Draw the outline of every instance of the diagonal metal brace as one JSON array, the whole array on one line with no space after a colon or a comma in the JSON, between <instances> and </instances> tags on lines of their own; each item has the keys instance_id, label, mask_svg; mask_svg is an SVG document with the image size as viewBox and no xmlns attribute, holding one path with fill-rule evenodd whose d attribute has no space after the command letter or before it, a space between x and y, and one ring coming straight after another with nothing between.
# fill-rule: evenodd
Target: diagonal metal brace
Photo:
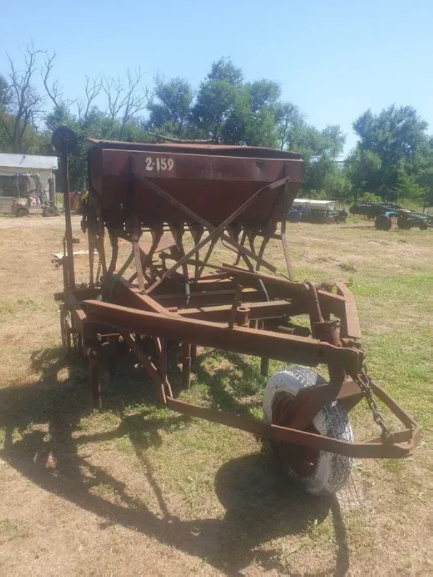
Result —
<instances>
[{"instance_id":1,"label":"diagonal metal brace","mask_svg":"<svg viewBox=\"0 0 433 577\"><path fill-rule=\"evenodd\" d=\"M193 221L198 222L209 230L210 234L178 261L158 280L149 287L146 292L149 293L174 272L201 248L211 241L215 237L219 236L242 253L259 262L258 256L240 244L222 231L255 201L266 190L272 190L285 185L291 178L286 177L263 187L255 193L224 221L216 227L197 214L182 203L175 199L168 193L159 186L136 170L133 176L148 187L159 196L177 208L192 219ZM278 272L277 268L263 259L261 259L261 263L273 272Z\"/></svg>"}]
</instances>

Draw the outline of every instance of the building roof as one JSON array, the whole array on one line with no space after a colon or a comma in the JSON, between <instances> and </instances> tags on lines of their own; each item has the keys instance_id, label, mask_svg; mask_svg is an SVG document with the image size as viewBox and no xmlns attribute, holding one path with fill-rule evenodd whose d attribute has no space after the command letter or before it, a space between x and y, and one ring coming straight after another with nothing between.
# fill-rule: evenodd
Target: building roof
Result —
<instances>
[{"instance_id":1,"label":"building roof","mask_svg":"<svg viewBox=\"0 0 433 577\"><path fill-rule=\"evenodd\" d=\"M0 153L0 168L3 167L15 168L18 170L38 170L42 169L51 170L56 170L58 167L58 160L56 156L47 156L23 154Z\"/></svg>"}]
</instances>

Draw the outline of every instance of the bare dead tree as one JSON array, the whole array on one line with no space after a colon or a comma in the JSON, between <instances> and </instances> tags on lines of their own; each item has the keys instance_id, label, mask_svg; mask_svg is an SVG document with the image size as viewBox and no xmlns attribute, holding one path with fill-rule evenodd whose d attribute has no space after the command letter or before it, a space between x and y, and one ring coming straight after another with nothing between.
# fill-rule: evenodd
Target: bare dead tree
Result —
<instances>
[{"instance_id":1,"label":"bare dead tree","mask_svg":"<svg viewBox=\"0 0 433 577\"><path fill-rule=\"evenodd\" d=\"M101 78L91 78L86 75L85 78L85 99L77 101L78 119L82 127L86 127L89 122L90 117L90 113L94 106L95 100L99 95L103 87L103 84Z\"/></svg>"},{"instance_id":2,"label":"bare dead tree","mask_svg":"<svg viewBox=\"0 0 433 577\"><path fill-rule=\"evenodd\" d=\"M43 102L43 97L38 93L33 84L34 76L38 68L38 60L42 51L35 49L33 45L27 45L23 53L24 57L24 70L19 70L10 56L8 54L9 68L9 72L8 76L9 84L7 97L9 102L8 110L0 110L0 120L9 139L11 148L13 152L27 152L26 134L30 126L35 127L37 119L41 112L40 106Z\"/></svg>"},{"instance_id":3,"label":"bare dead tree","mask_svg":"<svg viewBox=\"0 0 433 577\"><path fill-rule=\"evenodd\" d=\"M143 77L142 73L139 69L133 72L127 70L126 81L120 78L116 79L107 77L103 80L102 87L107 97L108 103L108 111L110 119L119 121L119 128L117 138L122 138L126 125L140 112L145 109L148 103L148 94L147 87L142 93L140 86Z\"/></svg>"},{"instance_id":4,"label":"bare dead tree","mask_svg":"<svg viewBox=\"0 0 433 577\"><path fill-rule=\"evenodd\" d=\"M46 53L46 57L43 71L42 72L42 78L45 89L48 96L56 108L60 108L63 100L63 96L59 84L58 80L52 81L50 79L51 72L53 68L56 55L54 52L51 56Z\"/></svg>"},{"instance_id":5,"label":"bare dead tree","mask_svg":"<svg viewBox=\"0 0 433 577\"><path fill-rule=\"evenodd\" d=\"M77 99L65 99L58 80L51 80L51 73L54 66L54 61L57 55L53 52L50 56L47 52L46 54L45 62L41 74L43 82L47 95L54 105L55 109L62 109L69 110L75 102L76 103Z\"/></svg>"}]
</instances>

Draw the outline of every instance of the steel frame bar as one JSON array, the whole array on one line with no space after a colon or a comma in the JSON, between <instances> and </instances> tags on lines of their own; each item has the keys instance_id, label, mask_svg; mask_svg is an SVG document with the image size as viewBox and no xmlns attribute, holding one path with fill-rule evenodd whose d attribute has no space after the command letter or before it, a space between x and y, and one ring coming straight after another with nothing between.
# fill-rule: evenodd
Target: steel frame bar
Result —
<instances>
[{"instance_id":1,"label":"steel frame bar","mask_svg":"<svg viewBox=\"0 0 433 577\"><path fill-rule=\"evenodd\" d=\"M157 335L180 342L187 342L224 349L251 355L268 357L277 360L302 363L308 366L316 366L321 363L331 365L338 364L349 374L357 374L361 372L364 355L359 349L332 346L328 343L308 338L242 327L229 328L225 325L211 322L186 318L179 316L169 316L96 301L88 300L84 304L87 316L90 320L113 326L125 330L133 330L143 334Z\"/></svg>"},{"instance_id":2,"label":"steel frame bar","mask_svg":"<svg viewBox=\"0 0 433 577\"><path fill-rule=\"evenodd\" d=\"M289 279L292 280L293 278L293 271L292 266L286 233L286 218L283 218L281 226L281 236L283 248L284 255ZM289 197L288 182L284 185L283 200L283 214L286 215L288 211L289 207Z\"/></svg>"},{"instance_id":3,"label":"steel frame bar","mask_svg":"<svg viewBox=\"0 0 433 577\"><path fill-rule=\"evenodd\" d=\"M355 458L403 458L412 454L418 441L420 432L417 424L406 415L410 422L410 428L393 434L392 438L383 443L379 438L363 443L352 443L288 427L283 427L249 419L199 406L189 404L167 396L167 406L177 412L204 419L248 432L268 439L307 447ZM396 402L381 390L383 399L391 405Z\"/></svg>"},{"instance_id":4,"label":"steel frame bar","mask_svg":"<svg viewBox=\"0 0 433 577\"><path fill-rule=\"evenodd\" d=\"M363 443L351 443L311 433L291 427L284 427L273 425L193 405L174 399L166 375L166 351L162 345L159 351L161 361L159 369L140 349L130 331L130 327L135 324L126 316L124 323L129 329L120 331L123 337L132 349L160 392L164 403L171 409L184 414L205 419L252 433L271 440L294 444L356 458L403 458L411 455L420 437L419 427L411 417L388 395L376 385L371 385L374 392L408 429L394 433L388 439L375 438ZM123 317L128 309L95 301L87 301L84 305L87 312L87 318L90 324L100 321L111 326L119 325L119 319L110 315L95 315L95 311L119 311ZM92 395L95 405L100 406L100 400L99 350L91 347L89 357L91 373ZM344 383L336 397L346 406L352 406L362 398L359 388L352 380ZM187 360L183 370L183 380L187 381L190 368L190 342L186 346ZM309 396L318 400L323 404L322 391L314 390L307 393L303 402L308 401ZM321 387L328 401L334 393L329 385ZM131 310L140 316L160 317L160 314L138 312ZM224 330L235 334L244 331L240 328ZM179 335L174 331L173 337L177 339ZM86 314L81 310L80 318ZM165 317L169 322L174 319ZM165 331L158 330L160 335ZM153 327L147 327L151 332Z\"/></svg>"}]
</instances>

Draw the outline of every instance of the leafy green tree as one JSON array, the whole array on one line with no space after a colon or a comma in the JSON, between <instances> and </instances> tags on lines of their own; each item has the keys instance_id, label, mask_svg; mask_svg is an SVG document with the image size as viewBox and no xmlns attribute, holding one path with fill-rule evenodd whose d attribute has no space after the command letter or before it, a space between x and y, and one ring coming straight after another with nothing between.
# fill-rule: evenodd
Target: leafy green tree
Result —
<instances>
[{"instance_id":1,"label":"leafy green tree","mask_svg":"<svg viewBox=\"0 0 433 577\"><path fill-rule=\"evenodd\" d=\"M276 146L278 142L275 113L280 91L278 84L265 79L247 83L243 82L242 72L229 61L222 59L212 65L211 70L204 82L200 86L191 114L192 121L201 136L218 143L249 145Z\"/></svg>"},{"instance_id":2,"label":"leafy green tree","mask_svg":"<svg viewBox=\"0 0 433 577\"><path fill-rule=\"evenodd\" d=\"M226 80L214 80L209 79L202 84L199 90L195 104L192 111L193 120L199 132L206 138L208 138L215 142L223 142L223 133L227 123L232 119L234 110L240 111L239 102L240 95L235 86ZM225 130L230 134L231 130ZM238 103L235 102L238 96Z\"/></svg>"},{"instance_id":3,"label":"leafy green tree","mask_svg":"<svg viewBox=\"0 0 433 577\"><path fill-rule=\"evenodd\" d=\"M7 109L9 101L9 86L7 81L5 77L0 75L0 114L4 120L0 124L0 151L6 151L8 148L9 139L7 131L4 125L4 121L8 122L7 121Z\"/></svg>"},{"instance_id":4,"label":"leafy green tree","mask_svg":"<svg viewBox=\"0 0 433 577\"><path fill-rule=\"evenodd\" d=\"M306 123L299 111L290 107L286 118L293 118L283 126L285 147L302 153L304 162L304 179L302 189L304 194L311 195L313 190L317 196L325 197L334 197L337 192L341 196L349 195L350 186L340 166L336 161L343 151L345 138L339 126L328 126L320 130Z\"/></svg>"},{"instance_id":5,"label":"leafy green tree","mask_svg":"<svg viewBox=\"0 0 433 577\"><path fill-rule=\"evenodd\" d=\"M358 144L348 159L348 172L357 193L368 191L390 200L401 198L416 198L423 195L422 175L432 161L432 147L426 132L428 125L424 120L419 117L415 109L409 106L397 107L393 105L376 115L369 110L359 117L353 124L354 129L359 138Z\"/></svg>"},{"instance_id":6,"label":"leafy green tree","mask_svg":"<svg viewBox=\"0 0 433 577\"><path fill-rule=\"evenodd\" d=\"M382 161L379 155L370 150L361 150L358 146L350 155L346 163L345 171L348 178L352 184L356 201L358 196L364 192L375 191L379 190L381 186L380 178L381 174Z\"/></svg>"},{"instance_id":7,"label":"leafy green tree","mask_svg":"<svg viewBox=\"0 0 433 577\"><path fill-rule=\"evenodd\" d=\"M235 85L241 85L243 82L243 75L241 69L237 68L232 62L231 59L222 58L215 62L211 65L211 69L207 77L207 81L224 81L230 84Z\"/></svg>"},{"instance_id":8,"label":"leafy green tree","mask_svg":"<svg viewBox=\"0 0 433 577\"><path fill-rule=\"evenodd\" d=\"M316 190L321 194L333 194L333 189L338 189L340 195L348 194L349 184L341 169L334 162L342 152L345 139L339 126L329 126L320 131L307 123L297 105L280 102L281 90L277 83L267 79L244 82L242 71L229 60L221 59L213 64L209 73L201 84L194 99L189 82L176 78L168 82L162 82L157 79L154 99L148 107L150 114L147 126L153 132L181 138L187 136L204 139L212 142L254 146L268 146L296 150L303 153L305 162L304 191Z\"/></svg>"},{"instance_id":9,"label":"leafy green tree","mask_svg":"<svg viewBox=\"0 0 433 577\"><path fill-rule=\"evenodd\" d=\"M281 89L277 82L265 79L262 79L257 81L246 83L245 86L248 92L251 110L257 112L265 107L267 107L275 112L278 105L281 93Z\"/></svg>"},{"instance_id":10,"label":"leafy green tree","mask_svg":"<svg viewBox=\"0 0 433 577\"><path fill-rule=\"evenodd\" d=\"M11 100L10 89L9 84L5 77L1 75L0 76L0 107L2 110L6 110Z\"/></svg>"},{"instance_id":11,"label":"leafy green tree","mask_svg":"<svg viewBox=\"0 0 433 577\"><path fill-rule=\"evenodd\" d=\"M304 122L304 116L296 105L289 103L276 102L275 105L275 118L278 142L279 148L284 149L295 150L299 140L300 132L305 123Z\"/></svg>"},{"instance_id":12,"label":"leafy green tree","mask_svg":"<svg viewBox=\"0 0 433 577\"><path fill-rule=\"evenodd\" d=\"M186 80L178 77L168 81L164 81L158 76L155 81L155 86L154 97L149 103L147 107L149 111L149 118L147 123L149 130L178 138L187 138L191 128L190 124L191 108L193 97L193 92L190 83Z\"/></svg>"}]
</instances>

